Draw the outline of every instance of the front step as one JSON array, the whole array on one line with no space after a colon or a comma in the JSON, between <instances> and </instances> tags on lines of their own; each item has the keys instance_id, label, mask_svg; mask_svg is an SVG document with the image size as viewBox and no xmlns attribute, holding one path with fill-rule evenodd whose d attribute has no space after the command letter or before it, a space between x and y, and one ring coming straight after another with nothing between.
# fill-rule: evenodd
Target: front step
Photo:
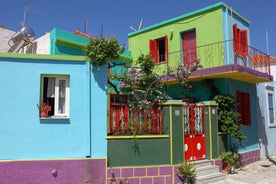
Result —
<instances>
[{"instance_id":1,"label":"front step","mask_svg":"<svg viewBox=\"0 0 276 184\"><path fill-rule=\"evenodd\" d=\"M219 167L212 164L210 160L201 160L195 162L196 166L197 174L196 180L196 184L207 184L212 182L216 182L217 181L226 179L226 175L225 174L220 172L219 169Z\"/></svg>"}]
</instances>

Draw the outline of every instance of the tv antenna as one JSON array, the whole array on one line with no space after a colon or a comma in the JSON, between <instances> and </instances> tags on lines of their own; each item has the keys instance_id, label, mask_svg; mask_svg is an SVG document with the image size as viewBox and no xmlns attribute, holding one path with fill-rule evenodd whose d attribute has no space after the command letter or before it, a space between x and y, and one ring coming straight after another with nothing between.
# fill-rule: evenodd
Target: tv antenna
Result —
<instances>
[{"instance_id":1,"label":"tv antenna","mask_svg":"<svg viewBox=\"0 0 276 184\"><path fill-rule=\"evenodd\" d=\"M20 25L23 27L25 27L25 23L27 14L31 13L31 12L39 14L41 14L41 12L33 10L32 8L31 10L31 5L27 5L29 6L25 6L24 12L23 21L20 21Z\"/></svg>"},{"instance_id":2,"label":"tv antenna","mask_svg":"<svg viewBox=\"0 0 276 184\"><path fill-rule=\"evenodd\" d=\"M139 24L138 29L136 29L132 26L130 26L130 29L134 31L135 31L139 30L143 28L143 24L142 26L143 22L143 19L141 19Z\"/></svg>"}]
</instances>

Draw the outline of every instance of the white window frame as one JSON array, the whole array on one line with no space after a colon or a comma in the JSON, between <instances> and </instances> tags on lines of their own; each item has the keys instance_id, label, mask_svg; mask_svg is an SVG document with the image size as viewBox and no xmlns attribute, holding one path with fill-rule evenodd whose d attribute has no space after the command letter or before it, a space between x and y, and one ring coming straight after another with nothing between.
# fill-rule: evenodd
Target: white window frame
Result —
<instances>
[{"instance_id":1,"label":"white window frame","mask_svg":"<svg viewBox=\"0 0 276 184\"><path fill-rule=\"evenodd\" d=\"M53 116L49 116L49 118L56 118L54 117L61 118L69 118L69 105L70 89L69 82L70 78L69 75L64 76L60 75L42 75L42 84L41 91L42 89L41 105L43 102L43 92L44 84L43 84L45 76L46 77L51 77L55 79L54 96L55 100L54 101L54 114ZM59 95L60 89L59 85L58 85L61 80L65 80L65 103L64 112L62 113L60 112L58 107L59 107L60 98Z\"/></svg>"},{"instance_id":2,"label":"white window frame","mask_svg":"<svg viewBox=\"0 0 276 184\"><path fill-rule=\"evenodd\" d=\"M274 91L274 87L269 85L270 86L266 86L266 95L267 109L267 113L268 121L267 124L268 122L268 127L276 127L276 118L275 103ZM270 119L269 99L269 95L273 96L272 97L272 104L273 112L274 120L272 123Z\"/></svg>"}]
</instances>

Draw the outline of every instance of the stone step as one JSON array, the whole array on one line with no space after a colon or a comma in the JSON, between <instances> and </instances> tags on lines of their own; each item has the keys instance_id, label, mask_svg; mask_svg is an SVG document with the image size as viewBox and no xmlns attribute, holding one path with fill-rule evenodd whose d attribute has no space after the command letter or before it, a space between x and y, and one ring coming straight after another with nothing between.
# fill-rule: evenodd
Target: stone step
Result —
<instances>
[{"instance_id":1,"label":"stone step","mask_svg":"<svg viewBox=\"0 0 276 184\"><path fill-rule=\"evenodd\" d=\"M197 174L196 184L207 184L209 183L218 181L226 179L226 175L225 174L220 172L218 166L212 164L212 161L208 160L197 160L199 161L195 161L196 168Z\"/></svg>"},{"instance_id":2,"label":"stone step","mask_svg":"<svg viewBox=\"0 0 276 184\"><path fill-rule=\"evenodd\" d=\"M207 159L203 160L199 160L195 161L196 166L197 168L211 165L211 161L209 160L205 160Z\"/></svg>"},{"instance_id":3,"label":"stone step","mask_svg":"<svg viewBox=\"0 0 276 184\"><path fill-rule=\"evenodd\" d=\"M217 166L212 165L208 165L208 166L201 167L197 167L196 172L197 170L197 175L199 176L203 176L215 173L219 173L219 167Z\"/></svg>"},{"instance_id":4,"label":"stone step","mask_svg":"<svg viewBox=\"0 0 276 184\"><path fill-rule=\"evenodd\" d=\"M196 184L206 184L215 182L219 181L224 180L226 179L226 175L222 173L215 173L213 174L206 175L204 176L200 176L196 178Z\"/></svg>"}]
</instances>

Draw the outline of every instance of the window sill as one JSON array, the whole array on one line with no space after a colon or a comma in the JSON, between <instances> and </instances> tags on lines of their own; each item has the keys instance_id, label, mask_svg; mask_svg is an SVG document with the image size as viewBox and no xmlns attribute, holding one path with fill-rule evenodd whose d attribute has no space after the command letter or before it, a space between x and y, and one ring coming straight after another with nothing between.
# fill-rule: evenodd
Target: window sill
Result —
<instances>
[{"instance_id":1,"label":"window sill","mask_svg":"<svg viewBox=\"0 0 276 184\"><path fill-rule=\"evenodd\" d=\"M43 124L70 124L70 120L69 117L63 117L51 116L49 117L44 117L46 118L40 117L39 120L42 125Z\"/></svg>"},{"instance_id":2,"label":"window sill","mask_svg":"<svg viewBox=\"0 0 276 184\"><path fill-rule=\"evenodd\" d=\"M165 61L160 62L156 63L156 65L168 64L167 63L169 62Z\"/></svg>"},{"instance_id":3,"label":"window sill","mask_svg":"<svg viewBox=\"0 0 276 184\"><path fill-rule=\"evenodd\" d=\"M109 139L107 140L112 139L152 139L165 138L169 138L169 135L135 135L125 136L121 135L123 136L106 136L106 139Z\"/></svg>"},{"instance_id":4,"label":"window sill","mask_svg":"<svg viewBox=\"0 0 276 184\"><path fill-rule=\"evenodd\" d=\"M69 119L69 117L55 116L51 116L47 117L41 117L38 119L45 120L47 119L48 120L55 120L59 119L57 120L64 119Z\"/></svg>"},{"instance_id":5,"label":"window sill","mask_svg":"<svg viewBox=\"0 0 276 184\"><path fill-rule=\"evenodd\" d=\"M276 128L276 124L271 124L267 126L270 128Z\"/></svg>"}]
</instances>

